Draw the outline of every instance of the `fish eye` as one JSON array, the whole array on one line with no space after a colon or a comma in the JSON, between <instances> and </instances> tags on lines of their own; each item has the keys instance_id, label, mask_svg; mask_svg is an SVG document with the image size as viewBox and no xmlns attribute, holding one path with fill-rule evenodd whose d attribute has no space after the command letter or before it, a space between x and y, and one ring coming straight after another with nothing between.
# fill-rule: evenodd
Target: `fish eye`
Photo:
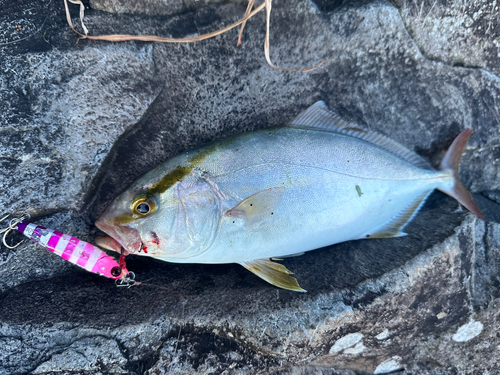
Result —
<instances>
[{"instance_id":1,"label":"fish eye","mask_svg":"<svg viewBox=\"0 0 500 375\"><path fill-rule=\"evenodd\" d=\"M140 203L136 208L137 211L142 214L146 214L149 213L150 209L149 205L146 203Z\"/></svg>"},{"instance_id":2,"label":"fish eye","mask_svg":"<svg viewBox=\"0 0 500 375\"><path fill-rule=\"evenodd\" d=\"M119 267L113 267L110 271L110 272L113 277L117 277L121 275L122 269Z\"/></svg>"},{"instance_id":3,"label":"fish eye","mask_svg":"<svg viewBox=\"0 0 500 375\"><path fill-rule=\"evenodd\" d=\"M132 200L131 207L132 212L137 215L142 217L147 216L151 214L156 210L157 206L155 199L149 195L146 194L142 194L137 196Z\"/></svg>"}]
</instances>

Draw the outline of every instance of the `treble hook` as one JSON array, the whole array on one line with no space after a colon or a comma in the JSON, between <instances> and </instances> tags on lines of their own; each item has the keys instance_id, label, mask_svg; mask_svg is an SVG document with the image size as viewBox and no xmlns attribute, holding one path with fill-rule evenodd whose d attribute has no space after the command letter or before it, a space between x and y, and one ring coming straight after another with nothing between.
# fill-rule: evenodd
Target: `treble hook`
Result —
<instances>
[{"instance_id":1,"label":"treble hook","mask_svg":"<svg viewBox=\"0 0 500 375\"><path fill-rule=\"evenodd\" d=\"M12 231L12 228L9 227L3 230L6 233L4 233L2 241L4 246L10 249L14 249L21 245L24 241L25 240L22 240L17 244L13 246L8 245L6 242L6 238L10 231Z\"/></svg>"},{"instance_id":2,"label":"treble hook","mask_svg":"<svg viewBox=\"0 0 500 375\"><path fill-rule=\"evenodd\" d=\"M10 249L14 249L21 245L24 241L24 240L21 241L17 244L13 246L8 245L6 241L6 238L10 231L11 231L17 228L17 224L22 221L30 218L30 215L26 213L23 213L20 218L13 218L10 222L7 228L0 230L0 233L4 233L2 240L4 246ZM8 214L1 219L0 218L0 222L2 222L7 219L10 215L11 214Z\"/></svg>"},{"instance_id":3,"label":"treble hook","mask_svg":"<svg viewBox=\"0 0 500 375\"><path fill-rule=\"evenodd\" d=\"M135 285L139 285L140 283L135 280L135 273L130 271L127 275L122 278L118 279L115 280L115 285L118 287L125 287L129 288Z\"/></svg>"},{"instance_id":4,"label":"treble hook","mask_svg":"<svg viewBox=\"0 0 500 375\"><path fill-rule=\"evenodd\" d=\"M10 215L11 214L7 214L7 215L0 219L0 223L6 220ZM0 233L2 233L8 230L9 229L9 225L8 227L0 230Z\"/></svg>"}]
</instances>

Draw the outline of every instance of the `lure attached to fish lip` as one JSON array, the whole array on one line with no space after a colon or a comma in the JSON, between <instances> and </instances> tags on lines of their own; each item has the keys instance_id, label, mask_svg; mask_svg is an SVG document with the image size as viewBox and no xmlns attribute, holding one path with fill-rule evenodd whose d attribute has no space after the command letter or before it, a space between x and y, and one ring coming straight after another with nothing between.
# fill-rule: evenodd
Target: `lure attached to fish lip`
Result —
<instances>
[{"instance_id":1,"label":"lure attached to fish lip","mask_svg":"<svg viewBox=\"0 0 500 375\"><path fill-rule=\"evenodd\" d=\"M11 219L9 226L0 232L4 232L3 241L4 245L9 248L14 248L20 245L10 246L5 242L6 235L12 230L17 230L25 236L66 260L81 267L90 272L115 280L118 286L131 286L135 284L135 274L127 270L123 254L118 261L108 255L96 246L63 233L41 226L28 222L29 215L25 214L18 218ZM9 215L6 215L1 221L5 220Z\"/></svg>"},{"instance_id":2,"label":"lure attached to fish lip","mask_svg":"<svg viewBox=\"0 0 500 375\"><path fill-rule=\"evenodd\" d=\"M317 102L284 127L264 129L221 140L207 146L177 156L160 165L135 182L108 207L96 224L113 239L104 240L108 248L116 250L122 246L129 252L171 262L216 264L237 263L275 286L296 291L304 291L286 267L271 260L296 255L325 246L356 239L397 237L406 235L403 231L433 190L437 189L453 197L479 218L484 216L458 178L459 159L473 130L463 130L451 145L437 170L415 153L387 137L344 121L321 102Z\"/></svg>"}]
</instances>

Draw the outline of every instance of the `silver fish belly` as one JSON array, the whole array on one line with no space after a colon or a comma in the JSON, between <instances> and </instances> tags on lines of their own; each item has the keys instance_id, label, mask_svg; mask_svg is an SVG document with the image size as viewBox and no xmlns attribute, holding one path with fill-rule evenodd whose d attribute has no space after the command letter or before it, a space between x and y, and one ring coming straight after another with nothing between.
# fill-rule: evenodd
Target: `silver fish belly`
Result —
<instances>
[{"instance_id":1,"label":"silver fish belly","mask_svg":"<svg viewBox=\"0 0 500 375\"><path fill-rule=\"evenodd\" d=\"M404 235L403 228L412 218L430 193L437 188L453 196L478 216L482 214L456 177L460 155L471 132L467 130L461 133L448 152L439 170L435 170L419 156L386 137L344 122L319 101L285 127L260 130L217 142L171 159L144 176L113 202L96 224L129 252L138 254L141 247L148 250L140 254L172 262L185 263L238 263L274 285L293 290L303 291L287 269L268 258L288 256L352 239L394 237Z\"/></svg>"}]
</instances>

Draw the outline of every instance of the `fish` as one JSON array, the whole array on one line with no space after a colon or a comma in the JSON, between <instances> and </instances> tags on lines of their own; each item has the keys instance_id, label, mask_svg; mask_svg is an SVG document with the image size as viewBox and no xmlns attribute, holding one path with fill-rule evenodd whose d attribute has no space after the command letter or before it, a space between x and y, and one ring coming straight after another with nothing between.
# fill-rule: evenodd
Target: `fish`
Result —
<instances>
[{"instance_id":1,"label":"fish","mask_svg":"<svg viewBox=\"0 0 500 375\"><path fill-rule=\"evenodd\" d=\"M412 220L431 192L437 189L453 197L479 218L485 218L458 177L459 159L473 130L463 130L456 138L446 153L438 169L434 169L426 160L388 137L343 120L322 102L317 102L285 126L263 129L220 140L169 159L140 178L113 201L96 222L96 226L108 235L105 246L116 251L123 247L128 253L146 256L169 262L213 264L238 263L272 285L289 290L304 292L290 270L275 260L349 240L398 237L406 235L402 229Z\"/></svg>"},{"instance_id":2,"label":"fish","mask_svg":"<svg viewBox=\"0 0 500 375\"><path fill-rule=\"evenodd\" d=\"M36 224L30 223L23 219L14 219L13 223L5 230L15 229L31 240L43 246L50 251L60 256L64 259L93 273L115 280L128 279L130 273L127 269L123 258L118 261L113 257L108 255L98 247L89 243L68 235Z\"/></svg>"}]
</instances>

